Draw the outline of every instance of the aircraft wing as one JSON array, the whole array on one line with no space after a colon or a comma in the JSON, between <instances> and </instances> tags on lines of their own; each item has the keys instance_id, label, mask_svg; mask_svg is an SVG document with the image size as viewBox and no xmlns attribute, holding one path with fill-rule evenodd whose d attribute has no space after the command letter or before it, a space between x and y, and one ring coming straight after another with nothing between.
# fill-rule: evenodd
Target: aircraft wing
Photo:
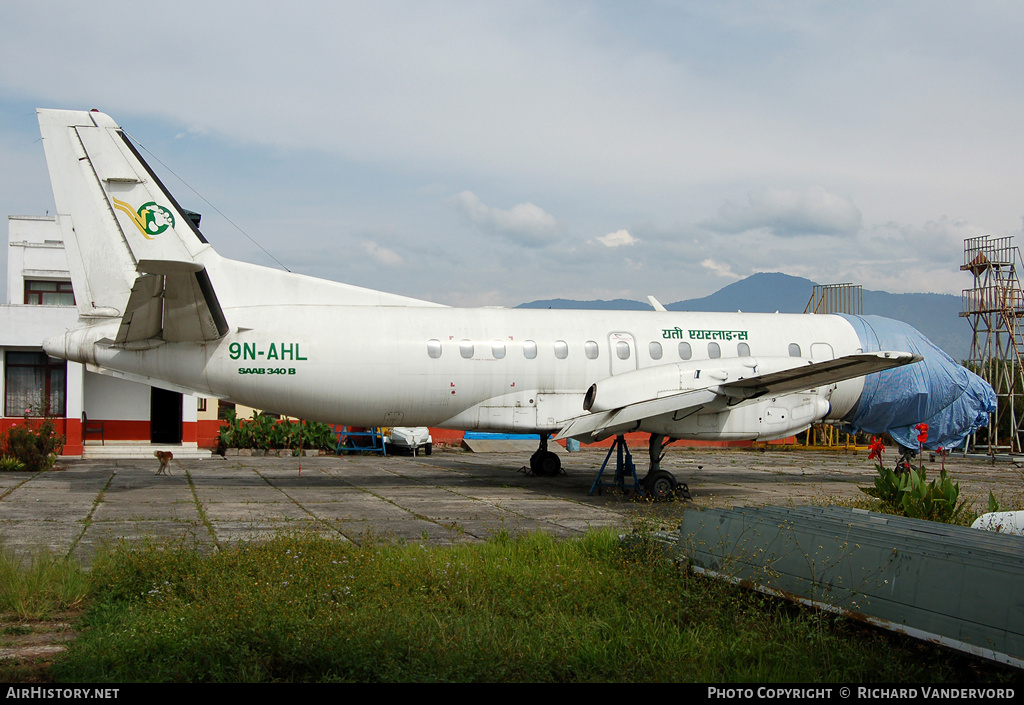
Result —
<instances>
[{"instance_id":1,"label":"aircraft wing","mask_svg":"<svg viewBox=\"0 0 1024 705\"><path fill-rule=\"evenodd\" d=\"M572 419L559 431L554 440L571 437L590 442L635 429L645 419L671 413L675 420L680 420L717 401L724 401L730 405L770 394L779 395L839 382L922 360L923 356L905 352L882 351L854 354L827 361L807 361L807 364L776 372L748 376L727 382L714 382L703 388L686 390L649 399L639 399L615 409L586 414Z\"/></svg>"},{"instance_id":2,"label":"aircraft wing","mask_svg":"<svg viewBox=\"0 0 1024 705\"><path fill-rule=\"evenodd\" d=\"M770 394L781 394L809 389L850 379L906 364L922 361L924 356L905 352L881 351L854 354L831 360L818 362L810 362L806 365L777 372L740 379L720 385L721 392L733 400L753 398Z\"/></svg>"},{"instance_id":3,"label":"aircraft wing","mask_svg":"<svg viewBox=\"0 0 1024 705\"><path fill-rule=\"evenodd\" d=\"M138 269L141 273L134 284L114 343L128 343L157 338L170 342L196 342L218 339L227 333L229 328L206 271L202 265L192 262L162 260L158 261L139 261Z\"/></svg>"}]
</instances>

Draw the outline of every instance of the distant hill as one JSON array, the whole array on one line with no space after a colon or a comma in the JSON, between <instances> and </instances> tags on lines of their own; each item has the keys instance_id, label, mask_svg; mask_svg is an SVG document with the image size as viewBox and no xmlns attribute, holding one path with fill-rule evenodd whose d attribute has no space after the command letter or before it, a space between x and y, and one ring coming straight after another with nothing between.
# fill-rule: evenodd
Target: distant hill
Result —
<instances>
[{"instance_id":1,"label":"distant hill","mask_svg":"<svg viewBox=\"0 0 1024 705\"><path fill-rule=\"evenodd\" d=\"M961 301L960 296L937 294L892 294L887 292L863 290L864 315L878 315L901 320L915 327L957 361L965 360L970 352L971 330L969 323L960 317ZM802 313L811 296L815 282L804 278L778 273L758 273L729 285L706 297L666 304L669 311L728 311ZM563 299L551 299L522 304L518 308L600 309L607 310L652 310L650 304L623 299L608 301L575 301Z\"/></svg>"}]
</instances>

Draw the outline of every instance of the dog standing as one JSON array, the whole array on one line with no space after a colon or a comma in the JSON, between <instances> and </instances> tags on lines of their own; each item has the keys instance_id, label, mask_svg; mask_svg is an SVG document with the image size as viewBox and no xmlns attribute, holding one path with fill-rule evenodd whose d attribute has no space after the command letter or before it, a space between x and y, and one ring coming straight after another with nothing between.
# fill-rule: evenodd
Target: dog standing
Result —
<instances>
[{"instance_id":1,"label":"dog standing","mask_svg":"<svg viewBox=\"0 0 1024 705\"><path fill-rule=\"evenodd\" d=\"M171 476L170 464L173 458L173 453L168 451L155 451L154 456L160 460L160 467L156 474L157 475L164 475Z\"/></svg>"}]
</instances>

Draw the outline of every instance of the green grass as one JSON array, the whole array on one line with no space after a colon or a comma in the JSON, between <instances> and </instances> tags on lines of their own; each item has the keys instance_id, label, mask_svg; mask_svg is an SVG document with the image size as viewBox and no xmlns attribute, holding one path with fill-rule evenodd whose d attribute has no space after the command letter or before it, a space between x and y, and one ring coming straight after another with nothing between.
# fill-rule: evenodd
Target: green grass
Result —
<instances>
[{"instance_id":1,"label":"green grass","mask_svg":"<svg viewBox=\"0 0 1024 705\"><path fill-rule=\"evenodd\" d=\"M97 558L92 573L93 593L80 636L50 672L55 680L94 682L436 681L536 682L685 681L734 682L942 682L1009 677L1000 668L779 601L692 574L664 557L652 542L623 549L613 532L595 531L577 540L558 541L545 534L499 535L484 544L442 547L365 541L359 546L313 536L283 536L264 542L232 546L211 555L201 555L188 546L163 543L123 545Z\"/></svg>"},{"instance_id":2,"label":"green grass","mask_svg":"<svg viewBox=\"0 0 1024 705\"><path fill-rule=\"evenodd\" d=\"M24 560L19 558L0 543L0 613L14 614L21 619L40 619L56 612L77 609L90 593L91 585L88 575L75 561L54 556L50 551L40 550Z\"/></svg>"}]
</instances>

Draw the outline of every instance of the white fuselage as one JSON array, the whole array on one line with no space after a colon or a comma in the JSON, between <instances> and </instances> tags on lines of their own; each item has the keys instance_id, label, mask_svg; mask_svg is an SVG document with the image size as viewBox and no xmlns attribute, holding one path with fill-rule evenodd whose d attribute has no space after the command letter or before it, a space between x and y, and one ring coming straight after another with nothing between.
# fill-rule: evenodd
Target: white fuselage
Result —
<instances>
[{"instance_id":1,"label":"white fuselage","mask_svg":"<svg viewBox=\"0 0 1024 705\"><path fill-rule=\"evenodd\" d=\"M708 375L735 375L734 369L768 371L861 351L856 331L842 317L823 315L452 308L428 305L331 304L335 294L352 300L351 289L334 284L216 258L207 260L213 284L220 296L231 332L217 341L146 345L137 350L95 343L115 336L117 321L72 332L62 344L61 356L125 373L163 381L247 405L307 419L361 426L426 426L521 432L553 432L584 412L584 393L596 382L640 370L677 364L681 375L696 375L693 386L706 387ZM858 400L862 378L805 392L745 402L727 409L723 400L686 419L652 420L636 428L693 438L771 438L786 435L822 418L841 418ZM288 299L292 289L314 299L307 304ZM277 302L265 300L272 291Z\"/></svg>"}]
</instances>

